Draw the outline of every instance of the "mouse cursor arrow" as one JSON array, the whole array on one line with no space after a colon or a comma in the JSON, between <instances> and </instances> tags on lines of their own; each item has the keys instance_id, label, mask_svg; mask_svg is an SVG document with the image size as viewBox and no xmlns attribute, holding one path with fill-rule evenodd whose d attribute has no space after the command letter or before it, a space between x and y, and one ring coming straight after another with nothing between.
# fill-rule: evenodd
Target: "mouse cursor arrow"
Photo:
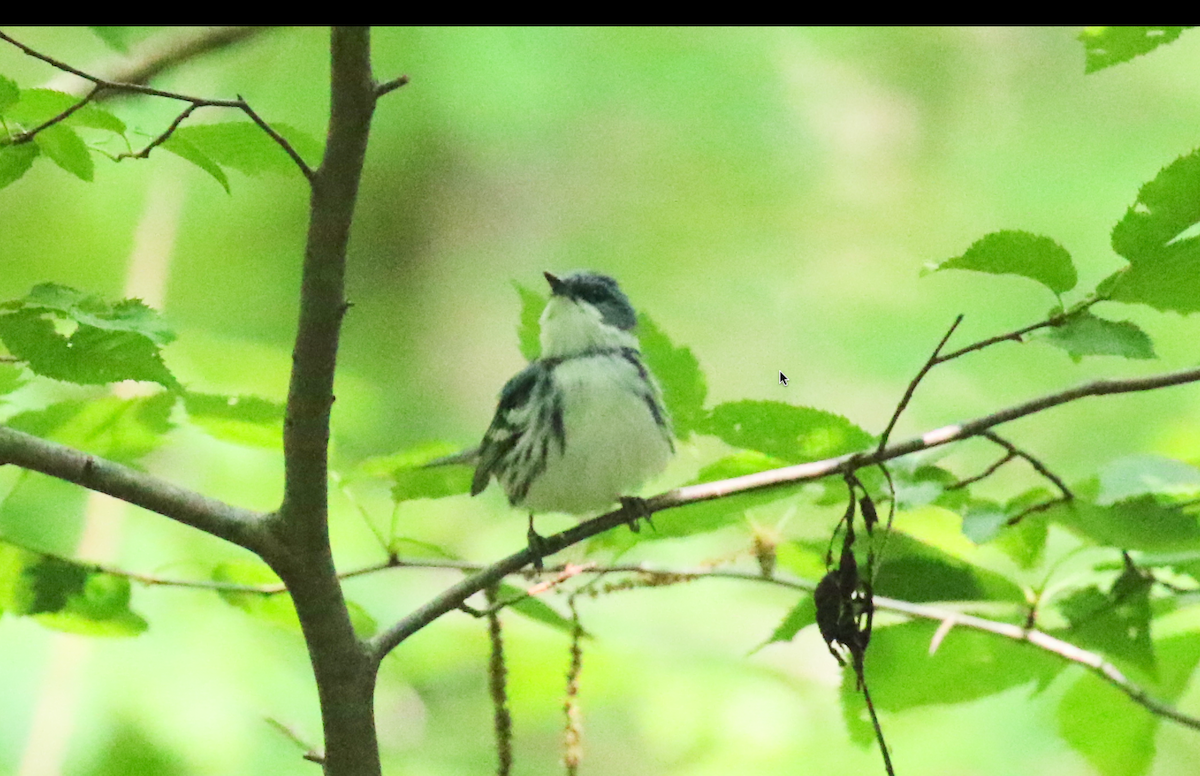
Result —
<instances>
[{"instance_id":1,"label":"mouse cursor arrow","mask_svg":"<svg viewBox=\"0 0 1200 776\"><path fill-rule=\"evenodd\" d=\"M786 375L781 371L779 373L779 384L786 386L788 383L788 379Z\"/></svg>"}]
</instances>

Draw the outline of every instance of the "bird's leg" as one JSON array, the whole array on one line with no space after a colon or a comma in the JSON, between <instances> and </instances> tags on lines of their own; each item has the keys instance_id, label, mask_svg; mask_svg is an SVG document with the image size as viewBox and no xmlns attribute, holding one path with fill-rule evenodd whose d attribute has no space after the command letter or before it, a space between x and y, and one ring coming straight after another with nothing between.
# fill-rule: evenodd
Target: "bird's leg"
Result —
<instances>
[{"instance_id":1,"label":"bird's leg","mask_svg":"<svg viewBox=\"0 0 1200 776\"><path fill-rule=\"evenodd\" d=\"M536 532L533 522L533 514L530 512L529 521L529 525L527 533L527 539L529 550L534 555L533 564L535 569L539 572L543 570L543 564L542 559L547 553L546 540Z\"/></svg>"},{"instance_id":2,"label":"bird's leg","mask_svg":"<svg viewBox=\"0 0 1200 776\"><path fill-rule=\"evenodd\" d=\"M651 517L652 513L646 500L640 497L634 496L624 496L619 498L620 503L629 517L628 524L631 531L635 533L640 532L639 519L645 519L646 523L652 528L654 528Z\"/></svg>"}]
</instances>

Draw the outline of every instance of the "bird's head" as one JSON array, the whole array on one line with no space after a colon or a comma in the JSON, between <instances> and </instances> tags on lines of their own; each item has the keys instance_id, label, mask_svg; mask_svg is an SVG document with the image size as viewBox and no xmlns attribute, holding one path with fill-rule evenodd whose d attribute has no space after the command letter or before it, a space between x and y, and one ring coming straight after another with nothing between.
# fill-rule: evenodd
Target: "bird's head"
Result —
<instances>
[{"instance_id":1,"label":"bird's head","mask_svg":"<svg viewBox=\"0 0 1200 776\"><path fill-rule=\"evenodd\" d=\"M542 358L551 358L572 356L589 350L629 347L637 348L637 340L632 331L636 323L636 313L614 278L586 271L577 271L560 277L548 272L544 273L551 289L551 296L540 318Z\"/></svg>"}]
</instances>

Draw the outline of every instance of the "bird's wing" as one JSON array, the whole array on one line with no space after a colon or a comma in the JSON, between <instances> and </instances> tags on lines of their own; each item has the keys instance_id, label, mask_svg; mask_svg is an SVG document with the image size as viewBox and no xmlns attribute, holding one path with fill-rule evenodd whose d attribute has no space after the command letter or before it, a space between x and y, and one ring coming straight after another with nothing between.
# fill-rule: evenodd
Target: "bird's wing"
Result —
<instances>
[{"instance_id":1,"label":"bird's wing","mask_svg":"<svg viewBox=\"0 0 1200 776\"><path fill-rule=\"evenodd\" d=\"M538 362L533 362L507 382L501 392L495 415L480 445L478 463L472 482L471 496L479 495L487 486L493 469L514 447L528 428L530 420L527 405L539 381L549 377L548 369Z\"/></svg>"}]
</instances>

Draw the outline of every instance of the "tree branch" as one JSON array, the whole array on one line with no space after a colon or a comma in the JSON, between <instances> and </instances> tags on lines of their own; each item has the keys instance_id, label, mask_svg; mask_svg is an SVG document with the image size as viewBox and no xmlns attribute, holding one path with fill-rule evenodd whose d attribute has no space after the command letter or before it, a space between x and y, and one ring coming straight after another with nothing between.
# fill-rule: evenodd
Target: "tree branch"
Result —
<instances>
[{"instance_id":1,"label":"tree branch","mask_svg":"<svg viewBox=\"0 0 1200 776\"><path fill-rule=\"evenodd\" d=\"M943 427L885 449L848 454L836 458L775 469L729 479L677 488L646 500L644 506L647 514L693 503L841 474L981 434L992 427L1085 397L1145 391L1200 381L1200 368L1141 378L1118 380L1100 380L1026 402L968 422ZM470 596L498 582L504 577L534 562L536 554L527 547L462 580L370 640L369 646L376 660L380 660L404 640L447 612L458 608ZM544 554L548 556L593 536L629 522L631 516L622 508L582 523L566 531L544 538Z\"/></svg>"},{"instance_id":2,"label":"tree branch","mask_svg":"<svg viewBox=\"0 0 1200 776\"><path fill-rule=\"evenodd\" d=\"M265 516L254 511L238 508L169 483L159 478L89 454L12 429L0 426L0 464L10 464L58 478L130 503L259 553L271 543L265 529Z\"/></svg>"}]
</instances>

